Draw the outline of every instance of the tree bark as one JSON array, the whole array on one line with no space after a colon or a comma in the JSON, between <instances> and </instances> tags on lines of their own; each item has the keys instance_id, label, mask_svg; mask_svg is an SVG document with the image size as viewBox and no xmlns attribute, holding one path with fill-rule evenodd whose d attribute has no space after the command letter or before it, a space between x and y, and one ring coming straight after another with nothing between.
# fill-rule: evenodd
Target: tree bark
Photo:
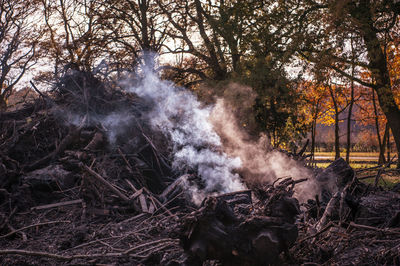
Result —
<instances>
[{"instance_id":1,"label":"tree bark","mask_svg":"<svg viewBox=\"0 0 400 266\"><path fill-rule=\"evenodd\" d=\"M355 67L354 63L355 55L353 43L353 38L351 38L352 59L352 66L351 73L352 77L351 82L351 91L349 107L348 111L347 122L347 134L346 153L346 161L349 165L350 159L351 139L351 124L352 112L354 101L354 81Z\"/></svg>"},{"instance_id":2,"label":"tree bark","mask_svg":"<svg viewBox=\"0 0 400 266\"><path fill-rule=\"evenodd\" d=\"M378 113L376 103L375 96L375 92L372 88L372 101L374 109L374 113L375 117L374 116L376 132L378 142L379 150L379 157L378 164L383 164L385 160L384 155L383 157L381 156L385 153L381 151L383 150L383 148L382 141L380 133L380 129L378 117Z\"/></svg>"},{"instance_id":3,"label":"tree bark","mask_svg":"<svg viewBox=\"0 0 400 266\"><path fill-rule=\"evenodd\" d=\"M385 158L385 152L386 150L389 130L389 126L386 122L385 129L382 141L382 146L380 150L380 153L379 158L380 158L384 159L378 164L383 164L387 163L390 159L391 158Z\"/></svg>"},{"instance_id":4,"label":"tree bark","mask_svg":"<svg viewBox=\"0 0 400 266\"><path fill-rule=\"evenodd\" d=\"M334 105L335 115L335 155L335 159L336 161L339 157L340 159L340 145L339 126L339 111L337 102L334 94L333 89L331 85L329 85L329 89L332 100Z\"/></svg>"},{"instance_id":5,"label":"tree bark","mask_svg":"<svg viewBox=\"0 0 400 266\"><path fill-rule=\"evenodd\" d=\"M358 25L359 30L367 49L367 53L369 60L369 66L371 70L372 79L376 81L374 88L378 96L380 106L387 119L389 126L392 131L396 146L398 155L399 158L400 154L400 110L398 105L396 104L391 86L391 83L385 55L382 50L380 41L379 41L377 29L374 28L374 21L371 12L370 1L359 1L359 4L354 6L350 13ZM400 168L400 160L398 160L397 167Z\"/></svg>"},{"instance_id":6,"label":"tree bark","mask_svg":"<svg viewBox=\"0 0 400 266\"><path fill-rule=\"evenodd\" d=\"M315 145L316 129L316 119L314 119L312 123L311 136L311 162L312 166L314 166L315 158Z\"/></svg>"},{"instance_id":7,"label":"tree bark","mask_svg":"<svg viewBox=\"0 0 400 266\"><path fill-rule=\"evenodd\" d=\"M390 129L388 129L387 140L387 157L389 161L391 158L390 151L391 153L390 148L391 150L390 135ZM388 125L387 126L388 128Z\"/></svg>"}]
</instances>

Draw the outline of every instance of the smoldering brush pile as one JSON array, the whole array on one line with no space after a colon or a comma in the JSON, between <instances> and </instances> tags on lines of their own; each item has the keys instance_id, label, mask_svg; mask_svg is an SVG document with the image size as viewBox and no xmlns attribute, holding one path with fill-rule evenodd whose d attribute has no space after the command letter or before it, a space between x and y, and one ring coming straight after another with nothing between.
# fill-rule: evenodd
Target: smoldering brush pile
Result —
<instances>
[{"instance_id":1,"label":"smoldering brush pile","mask_svg":"<svg viewBox=\"0 0 400 266\"><path fill-rule=\"evenodd\" d=\"M187 92L160 81L153 76L130 87L132 94L109 88L87 73L74 73L64 78L54 91L16 111L1 114L0 157L0 253L2 265L36 265L39 261L49 264L77 264L168 265L259 264L344 263L348 261L395 264L399 262L399 217L400 197L397 191L389 192L365 185L357 180L357 174L341 159L316 176L305 175L271 181L270 176L255 182L243 183L239 175L241 165L239 160L224 153L222 143L207 120L210 112ZM296 198L296 189L313 183L314 196L299 204ZM293 157L305 163L300 153ZM266 158L263 151L259 158Z\"/></svg>"}]
</instances>

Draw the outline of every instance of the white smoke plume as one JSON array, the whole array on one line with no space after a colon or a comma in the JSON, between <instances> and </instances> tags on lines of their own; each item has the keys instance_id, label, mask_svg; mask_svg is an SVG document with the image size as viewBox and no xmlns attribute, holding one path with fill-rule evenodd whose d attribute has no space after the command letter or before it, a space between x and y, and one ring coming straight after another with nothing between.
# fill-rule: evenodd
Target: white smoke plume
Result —
<instances>
[{"instance_id":1,"label":"white smoke plume","mask_svg":"<svg viewBox=\"0 0 400 266\"><path fill-rule=\"evenodd\" d=\"M138 96L151 101L154 105L152 111L147 115L153 129L162 131L165 135L171 139L173 147L173 169L180 170L188 167L196 171L205 184L205 188L200 190L206 194L218 192L223 193L240 190L245 188L238 174L234 172L241 167L241 160L237 157L230 157L222 151L222 143L209 120L212 109L201 104L193 93L183 88L178 87L169 82L160 80L156 74L150 71L146 71L143 79L138 86L130 87L128 90L137 94ZM192 192L198 196L199 190L193 186ZM198 197L198 201L202 198Z\"/></svg>"},{"instance_id":2,"label":"white smoke plume","mask_svg":"<svg viewBox=\"0 0 400 266\"><path fill-rule=\"evenodd\" d=\"M86 121L87 125L93 126L97 124L101 124L106 134L108 141L111 145L114 145L117 139L117 136L123 133L125 133L126 129L132 122L135 119L133 115L127 112L120 111L116 111L106 115L91 115ZM60 118L65 119L67 124L71 124L77 126L79 126L85 118L85 116L71 111L54 108L53 112L59 116Z\"/></svg>"},{"instance_id":3,"label":"white smoke plume","mask_svg":"<svg viewBox=\"0 0 400 266\"><path fill-rule=\"evenodd\" d=\"M251 119L255 114L250 114L256 95L251 88L232 83L214 105L206 106L199 101L193 93L186 89L175 86L172 82L160 80L156 73L149 71L143 71L143 78L137 86L129 86L129 81L125 82L128 91L133 92L153 105L146 117L155 131L160 131L171 140L173 150L172 154L173 168L178 171L189 168L195 171L203 180L205 187L198 187L185 182L189 189L195 203L200 203L204 197L211 194L225 193L241 190L247 187L243 184L266 183L271 183L278 178L291 177L295 179L308 178L312 181L296 185L296 195L300 201L314 197L318 190L313 178L309 178L313 175L309 170L280 152L271 150L268 139L264 136L257 138L249 136L243 128L241 123L245 120L246 128L252 123ZM128 126L135 118L128 112L117 111L107 115L91 117L91 121L103 125L110 144L114 144L118 135L125 133ZM70 123L78 125L82 120L82 115L71 114L69 119Z\"/></svg>"},{"instance_id":4,"label":"white smoke plume","mask_svg":"<svg viewBox=\"0 0 400 266\"><path fill-rule=\"evenodd\" d=\"M297 184L295 188L295 195L300 201L304 201L315 196L318 192L317 186L314 182L313 173L298 162L290 158L281 152L270 149L268 139L263 135L256 139L250 137L238 123L237 117L232 111L236 108L223 99L218 98L210 116L211 122L222 140L225 153L233 157L239 157L242 162L240 173L247 184L267 183L271 183L278 178L284 178L289 177L295 179L310 178L307 182ZM248 87L244 87L244 91L248 91ZM238 84L233 87L238 90Z\"/></svg>"}]
</instances>

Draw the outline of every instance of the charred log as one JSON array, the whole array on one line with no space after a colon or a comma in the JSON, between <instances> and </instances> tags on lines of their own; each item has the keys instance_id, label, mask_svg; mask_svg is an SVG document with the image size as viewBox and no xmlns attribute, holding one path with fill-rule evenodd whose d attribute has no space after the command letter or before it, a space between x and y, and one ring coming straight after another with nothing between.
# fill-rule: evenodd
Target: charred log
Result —
<instances>
[{"instance_id":1,"label":"charred log","mask_svg":"<svg viewBox=\"0 0 400 266\"><path fill-rule=\"evenodd\" d=\"M270 195L263 199L258 199L257 203L252 203L249 191L228 194L217 197L209 197L204 200L200 208L186 217L182 223L180 237L182 245L188 256L188 264L199 263L209 260L218 260L225 265L262 265L279 263L279 255L283 252L287 252L294 243L297 237L297 227L294 223L296 217L299 213L299 206L297 201L291 197L291 193L285 190L275 189L270 189Z\"/></svg>"}]
</instances>

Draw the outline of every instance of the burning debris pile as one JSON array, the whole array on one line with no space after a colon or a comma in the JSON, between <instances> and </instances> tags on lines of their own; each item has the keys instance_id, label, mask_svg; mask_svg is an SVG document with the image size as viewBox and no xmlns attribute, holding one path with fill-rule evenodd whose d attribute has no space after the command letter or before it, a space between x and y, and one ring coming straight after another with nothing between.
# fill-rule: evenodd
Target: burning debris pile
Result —
<instances>
[{"instance_id":1,"label":"burning debris pile","mask_svg":"<svg viewBox=\"0 0 400 266\"><path fill-rule=\"evenodd\" d=\"M194 265L222 263L226 265L250 265L316 263L343 263L352 260L356 262L399 263L399 222L400 196L398 192L388 192L359 183L353 170L341 159L314 177L306 169L294 172L300 175L280 180L273 171L266 172L242 168L247 165L258 165L266 158L270 166L278 158L276 152L270 159L261 154L256 164L241 160L235 152L225 153L223 142L208 121L212 110L198 102L193 94L160 80L152 73L121 91L109 88L89 73L74 72L64 77L52 92L17 110L0 114L0 255L2 265L16 265L59 264L60 260L68 264L114 263L120 265ZM257 183L241 177L239 173L257 173ZM263 173L271 173L266 179L259 178ZM298 153L295 158L303 160Z\"/></svg>"}]
</instances>

